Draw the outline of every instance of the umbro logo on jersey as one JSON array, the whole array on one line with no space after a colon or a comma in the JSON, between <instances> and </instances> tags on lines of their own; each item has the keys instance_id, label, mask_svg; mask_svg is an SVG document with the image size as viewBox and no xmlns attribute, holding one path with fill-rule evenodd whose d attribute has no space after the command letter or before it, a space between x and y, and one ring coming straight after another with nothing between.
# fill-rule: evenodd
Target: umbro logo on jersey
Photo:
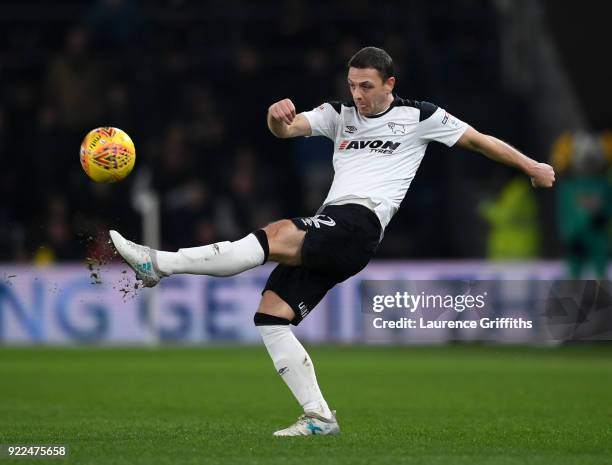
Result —
<instances>
[{"instance_id":1,"label":"umbro logo on jersey","mask_svg":"<svg viewBox=\"0 0 612 465\"><path fill-rule=\"evenodd\" d=\"M357 141L341 140L338 149L339 151L349 150L370 149L370 153L392 154L401 144L400 142L394 142L378 140L363 140Z\"/></svg>"},{"instance_id":2,"label":"umbro logo on jersey","mask_svg":"<svg viewBox=\"0 0 612 465\"><path fill-rule=\"evenodd\" d=\"M357 130L356 126L348 125L345 127L346 132L350 134L352 134L356 132Z\"/></svg>"}]
</instances>

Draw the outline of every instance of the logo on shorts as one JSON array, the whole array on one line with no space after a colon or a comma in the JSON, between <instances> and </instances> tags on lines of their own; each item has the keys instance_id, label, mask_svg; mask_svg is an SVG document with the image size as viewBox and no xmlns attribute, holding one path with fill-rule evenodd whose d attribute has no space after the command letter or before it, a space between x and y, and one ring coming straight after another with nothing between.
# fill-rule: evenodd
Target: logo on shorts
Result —
<instances>
[{"instance_id":1,"label":"logo on shorts","mask_svg":"<svg viewBox=\"0 0 612 465\"><path fill-rule=\"evenodd\" d=\"M327 215L316 215L312 217L300 218L303 223L307 226L313 226L318 229L319 229L321 225L324 225L332 227L336 225L335 221Z\"/></svg>"},{"instance_id":2,"label":"logo on shorts","mask_svg":"<svg viewBox=\"0 0 612 465\"><path fill-rule=\"evenodd\" d=\"M298 305L299 310L300 308L300 313L303 319L308 313L308 311L309 311L307 306L304 302L300 302Z\"/></svg>"}]
</instances>

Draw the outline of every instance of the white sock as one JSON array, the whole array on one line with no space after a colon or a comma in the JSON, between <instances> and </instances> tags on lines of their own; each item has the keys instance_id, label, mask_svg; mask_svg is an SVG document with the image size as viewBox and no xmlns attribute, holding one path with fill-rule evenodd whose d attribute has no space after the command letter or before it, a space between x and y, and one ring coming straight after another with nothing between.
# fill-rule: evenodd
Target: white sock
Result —
<instances>
[{"instance_id":1,"label":"white sock","mask_svg":"<svg viewBox=\"0 0 612 465\"><path fill-rule=\"evenodd\" d=\"M326 418L331 418L332 414L319 388L312 362L306 351L290 329L288 325L270 325L266 326L257 326L266 347L275 367L305 412L313 412Z\"/></svg>"},{"instance_id":2,"label":"white sock","mask_svg":"<svg viewBox=\"0 0 612 465\"><path fill-rule=\"evenodd\" d=\"M165 275L181 273L197 274L215 276L231 276L263 264L267 258L267 254L255 234L250 234L244 238L234 242L226 241L198 247L180 249L176 252L157 251L154 255L155 266Z\"/></svg>"}]
</instances>

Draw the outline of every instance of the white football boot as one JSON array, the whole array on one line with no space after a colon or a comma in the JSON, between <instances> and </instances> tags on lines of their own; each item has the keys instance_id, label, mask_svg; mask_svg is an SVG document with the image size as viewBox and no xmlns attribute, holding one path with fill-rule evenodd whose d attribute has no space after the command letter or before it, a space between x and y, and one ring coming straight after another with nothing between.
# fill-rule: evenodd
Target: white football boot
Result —
<instances>
[{"instance_id":1,"label":"white football boot","mask_svg":"<svg viewBox=\"0 0 612 465\"><path fill-rule=\"evenodd\" d=\"M127 240L114 230L110 230L109 233L112 243L119 254L123 259L135 272L137 279L141 281L144 287L153 287L158 284L163 276L157 268L155 260L155 251L146 246L139 245Z\"/></svg>"},{"instance_id":2,"label":"white football boot","mask_svg":"<svg viewBox=\"0 0 612 465\"><path fill-rule=\"evenodd\" d=\"M332 417L328 419L314 413L307 412L299 417L296 423L286 428L273 433L274 436L301 436L324 435L336 435L340 433L340 429L336 417L336 413L335 409L332 413Z\"/></svg>"}]
</instances>

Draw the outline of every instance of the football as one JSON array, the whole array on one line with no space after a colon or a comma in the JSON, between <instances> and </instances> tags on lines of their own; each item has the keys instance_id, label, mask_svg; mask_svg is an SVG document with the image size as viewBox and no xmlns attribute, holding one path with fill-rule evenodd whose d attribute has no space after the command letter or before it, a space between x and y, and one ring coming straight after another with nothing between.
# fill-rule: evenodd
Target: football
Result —
<instances>
[{"instance_id":1,"label":"football","mask_svg":"<svg viewBox=\"0 0 612 465\"><path fill-rule=\"evenodd\" d=\"M100 127L89 132L85 137L80 148L80 160L83 170L93 181L103 183L112 183L124 179L133 169L135 162L136 154L134 145L129 135L120 129L111 127Z\"/></svg>"}]
</instances>

